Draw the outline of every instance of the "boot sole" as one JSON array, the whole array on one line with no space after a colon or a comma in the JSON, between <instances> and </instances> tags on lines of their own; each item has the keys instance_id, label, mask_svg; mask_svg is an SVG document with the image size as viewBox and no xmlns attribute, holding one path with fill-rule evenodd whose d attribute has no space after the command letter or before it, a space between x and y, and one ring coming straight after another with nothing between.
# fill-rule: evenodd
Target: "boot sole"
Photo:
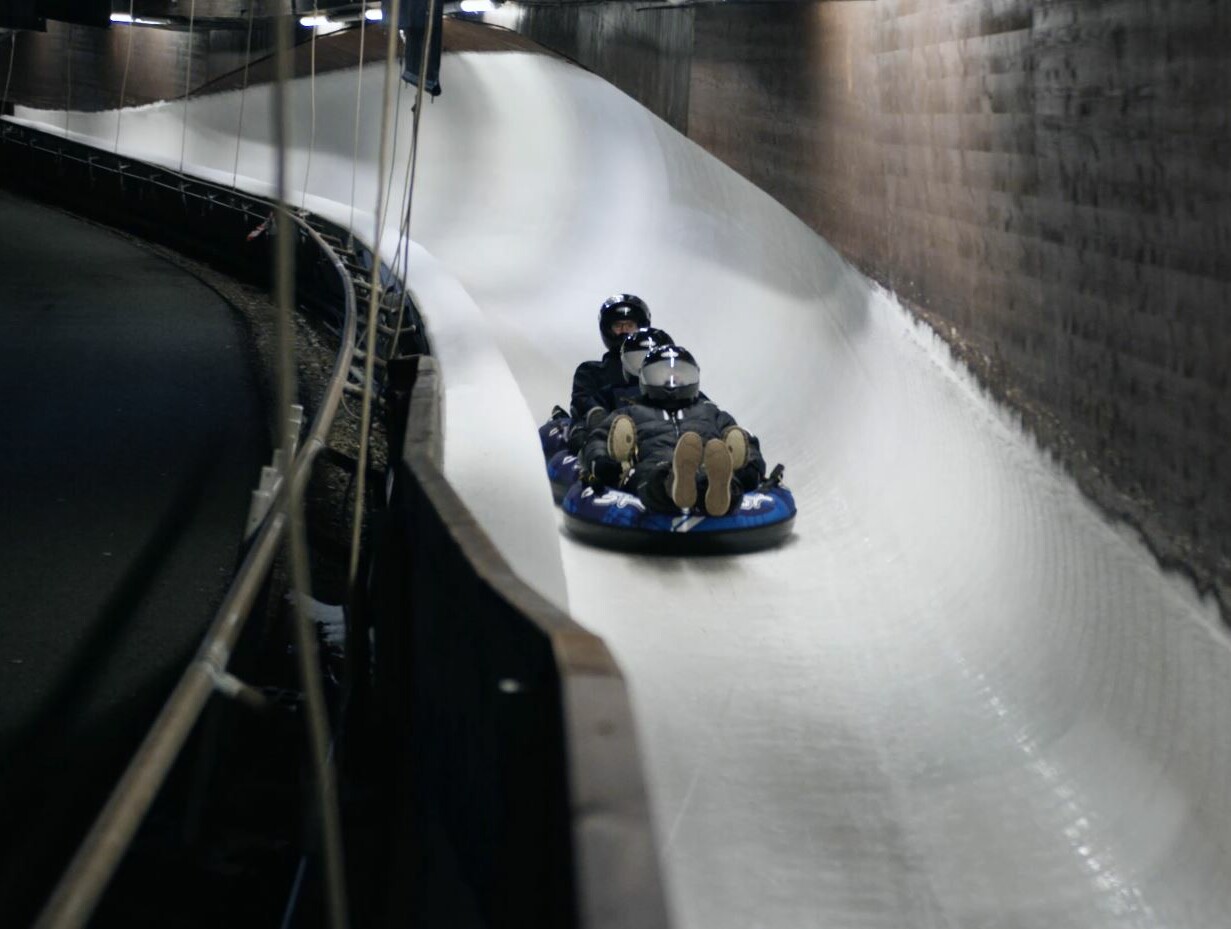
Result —
<instances>
[{"instance_id":1,"label":"boot sole","mask_svg":"<svg viewBox=\"0 0 1231 929\"><path fill-rule=\"evenodd\" d=\"M747 464L749 445L747 435L741 427L735 426L729 428L724 438L726 446L730 452L733 470L738 470Z\"/></svg>"},{"instance_id":2,"label":"boot sole","mask_svg":"<svg viewBox=\"0 0 1231 929\"><path fill-rule=\"evenodd\" d=\"M729 448L721 439L712 439L704 446L704 460L708 481L708 485L705 500L705 511L712 516L721 516L726 514L731 504L732 457Z\"/></svg>"},{"instance_id":3,"label":"boot sole","mask_svg":"<svg viewBox=\"0 0 1231 929\"><path fill-rule=\"evenodd\" d=\"M628 470L635 452L636 438L635 424L631 417L622 415L615 418L609 430L607 441L608 452L611 457L620 463L622 470Z\"/></svg>"},{"instance_id":4,"label":"boot sole","mask_svg":"<svg viewBox=\"0 0 1231 929\"><path fill-rule=\"evenodd\" d=\"M697 500L697 489L696 474L702 460L703 448L700 436L691 432L687 432L678 440L673 456L670 493L676 506L682 510L695 508Z\"/></svg>"}]
</instances>

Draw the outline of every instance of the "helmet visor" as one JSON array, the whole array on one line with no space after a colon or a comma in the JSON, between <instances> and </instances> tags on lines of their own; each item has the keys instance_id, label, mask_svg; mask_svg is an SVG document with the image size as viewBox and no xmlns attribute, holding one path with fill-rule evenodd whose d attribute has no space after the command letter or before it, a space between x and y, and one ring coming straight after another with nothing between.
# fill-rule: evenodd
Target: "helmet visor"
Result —
<instances>
[{"instance_id":1,"label":"helmet visor","mask_svg":"<svg viewBox=\"0 0 1231 929\"><path fill-rule=\"evenodd\" d=\"M633 349L625 349L622 353L622 361L624 370L631 378L637 378L639 374L646 356L648 352L647 348L638 347Z\"/></svg>"},{"instance_id":2,"label":"helmet visor","mask_svg":"<svg viewBox=\"0 0 1231 929\"><path fill-rule=\"evenodd\" d=\"M640 371L640 383L648 387L671 389L699 384L699 367L689 362L676 359L655 361L647 367L642 367Z\"/></svg>"}]
</instances>

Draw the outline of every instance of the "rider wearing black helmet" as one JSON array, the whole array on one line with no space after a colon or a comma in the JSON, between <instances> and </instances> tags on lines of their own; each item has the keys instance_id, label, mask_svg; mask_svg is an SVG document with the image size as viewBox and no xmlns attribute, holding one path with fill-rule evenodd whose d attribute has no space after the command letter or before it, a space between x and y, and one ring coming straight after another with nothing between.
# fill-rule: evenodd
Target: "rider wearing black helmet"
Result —
<instances>
[{"instance_id":1,"label":"rider wearing black helmet","mask_svg":"<svg viewBox=\"0 0 1231 929\"><path fill-rule=\"evenodd\" d=\"M604 301L598 313L599 329L606 351L601 360L584 362L575 370L567 427L568 445L571 451L578 452L582 447L588 427L598 422L617 405L615 392L628 393L630 382L624 372L620 356L620 345L628 335L649 326L650 310L642 298L629 294L617 294Z\"/></svg>"},{"instance_id":2,"label":"rider wearing black helmet","mask_svg":"<svg viewBox=\"0 0 1231 929\"><path fill-rule=\"evenodd\" d=\"M636 401L640 396L638 376L644 357L651 349L674 344L671 336L662 330L651 327L646 327L624 336L618 350L623 378L617 383L606 383L592 394L593 403L586 420L574 425L570 432L570 443L574 451L579 451L583 444L586 430L614 410Z\"/></svg>"},{"instance_id":3,"label":"rider wearing black helmet","mask_svg":"<svg viewBox=\"0 0 1231 929\"><path fill-rule=\"evenodd\" d=\"M569 449L575 453L580 452L584 444L587 431L613 411L637 401L640 397L639 374L644 357L652 349L673 344L672 337L665 331L651 327L646 327L623 337L619 350L619 356L623 372L623 381L618 384L604 386L594 397L595 406L591 408L588 419L568 426L567 438Z\"/></svg>"},{"instance_id":4,"label":"rider wearing black helmet","mask_svg":"<svg viewBox=\"0 0 1231 929\"><path fill-rule=\"evenodd\" d=\"M646 355L652 349L674 344L672 337L663 330L652 327L645 327L625 336L619 348L619 352L626 383L632 388L631 396L639 395L639 374Z\"/></svg>"},{"instance_id":5,"label":"rider wearing black helmet","mask_svg":"<svg viewBox=\"0 0 1231 929\"><path fill-rule=\"evenodd\" d=\"M617 294L604 301L598 313L599 329L606 351L601 360L583 362L576 370L573 381L570 413L574 422L584 422L589 414L596 408L605 412L611 408L605 404L604 392L626 383L619 355L619 348L625 336L650 325L650 310L643 300L631 294Z\"/></svg>"},{"instance_id":6,"label":"rider wearing black helmet","mask_svg":"<svg viewBox=\"0 0 1231 929\"><path fill-rule=\"evenodd\" d=\"M641 298L630 294L616 294L604 301L599 311L599 322L600 334L608 351L617 351L625 336L640 329L649 327L651 316L648 306Z\"/></svg>"},{"instance_id":7,"label":"rider wearing black helmet","mask_svg":"<svg viewBox=\"0 0 1231 929\"><path fill-rule=\"evenodd\" d=\"M700 369L691 353L677 345L650 349L639 372L640 400L611 414L588 433L581 460L581 471L594 483L621 487L637 495L649 509L667 512L693 509L704 495L704 513L715 517L735 510L742 492L755 488L764 477L765 467L757 439L737 425L733 417L699 394Z\"/></svg>"}]
</instances>

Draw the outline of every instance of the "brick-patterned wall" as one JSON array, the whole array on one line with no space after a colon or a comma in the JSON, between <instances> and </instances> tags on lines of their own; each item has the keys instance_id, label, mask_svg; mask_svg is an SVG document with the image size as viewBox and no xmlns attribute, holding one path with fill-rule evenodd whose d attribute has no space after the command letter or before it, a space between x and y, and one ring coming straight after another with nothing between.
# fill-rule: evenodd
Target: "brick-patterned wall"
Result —
<instances>
[{"instance_id":1,"label":"brick-patterned wall","mask_svg":"<svg viewBox=\"0 0 1231 929\"><path fill-rule=\"evenodd\" d=\"M697 8L688 125L689 135L783 202L867 272L887 284L940 331L998 394L1015 404L1097 500L1137 524L1165 561L1186 566L1203 582L1222 586L1224 605L1231 601L1231 53L1231 4L1219 0L866 0L843 2Z\"/></svg>"},{"instance_id":2,"label":"brick-patterned wall","mask_svg":"<svg viewBox=\"0 0 1231 929\"><path fill-rule=\"evenodd\" d=\"M46 32L19 32L0 37L0 81L9 76L9 58L14 58L6 101L37 108L94 111L116 108L122 88L126 106L139 105L182 96L189 77L193 90L242 67L248 42L247 30L196 30L190 40L187 32L134 27L90 28L48 20ZM254 60L268 53L273 38L267 25L256 22L252 33L252 55ZM189 47L192 55L191 74L188 70Z\"/></svg>"},{"instance_id":3,"label":"brick-patterned wall","mask_svg":"<svg viewBox=\"0 0 1231 929\"><path fill-rule=\"evenodd\" d=\"M814 228L824 230L831 243L867 270L884 271L886 260L884 153L878 137L880 107L875 57L867 53L875 38L875 4L846 2L748 6L719 11L699 7L696 14L687 134L791 209Z\"/></svg>"},{"instance_id":4,"label":"brick-patterned wall","mask_svg":"<svg viewBox=\"0 0 1231 929\"><path fill-rule=\"evenodd\" d=\"M621 0L606 2L593 2L529 5L507 4L505 9L484 16L487 21L516 31L573 60L617 86L683 133L688 112L689 71L692 48L693 9L685 7L648 9L642 4Z\"/></svg>"},{"instance_id":5,"label":"brick-patterned wall","mask_svg":"<svg viewBox=\"0 0 1231 929\"><path fill-rule=\"evenodd\" d=\"M1026 353L1017 363L1041 400L1057 409L1081 445L1104 467L1123 478L1127 492L1149 500L1187 526L1196 540L1231 554L1231 259L1231 7L1226 2L1143 0L1091 4L1035 0L1032 32L1038 185L1034 215L1042 276L1042 322L1051 322L1054 366Z\"/></svg>"}]
</instances>

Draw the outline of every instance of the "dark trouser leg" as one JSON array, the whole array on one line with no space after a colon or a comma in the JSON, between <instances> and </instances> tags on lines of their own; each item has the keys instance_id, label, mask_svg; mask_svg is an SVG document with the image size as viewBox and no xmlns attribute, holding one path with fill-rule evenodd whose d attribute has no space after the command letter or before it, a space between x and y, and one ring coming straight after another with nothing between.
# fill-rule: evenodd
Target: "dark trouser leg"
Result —
<instances>
[{"instance_id":1,"label":"dark trouser leg","mask_svg":"<svg viewBox=\"0 0 1231 929\"><path fill-rule=\"evenodd\" d=\"M678 511L669 493L668 480L671 468L669 462L653 465L637 465L631 473L625 489L635 494L649 510L659 512L674 513Z\"/></svg>"}]
</instances>

